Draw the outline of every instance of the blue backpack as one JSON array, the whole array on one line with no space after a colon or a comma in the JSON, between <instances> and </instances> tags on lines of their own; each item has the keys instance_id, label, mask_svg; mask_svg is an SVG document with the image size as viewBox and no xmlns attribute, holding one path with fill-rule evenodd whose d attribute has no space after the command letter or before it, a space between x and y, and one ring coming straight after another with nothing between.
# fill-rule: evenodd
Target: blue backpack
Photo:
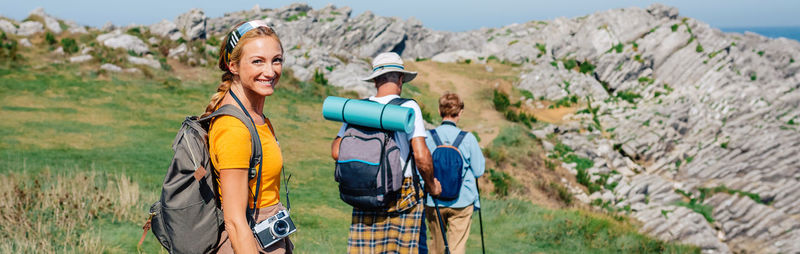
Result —
<instances>
[{"instance_id":1,"label":"blue backpack","mask_svg":"<svg viewBox=\"0 0 800 254\"><path fill-rule=\"evenodd\" d=\"M464 160L458 148L458 147L466 135L466 132L461 131L452 144L443 144L435 129L429 131L432 136L436 146L432 154L434 173L434 177L440 182L442 190L441 193L437 199L445 201L451 201L457 199L466 173L464 169Z\"/></svg>"}]
</instances>

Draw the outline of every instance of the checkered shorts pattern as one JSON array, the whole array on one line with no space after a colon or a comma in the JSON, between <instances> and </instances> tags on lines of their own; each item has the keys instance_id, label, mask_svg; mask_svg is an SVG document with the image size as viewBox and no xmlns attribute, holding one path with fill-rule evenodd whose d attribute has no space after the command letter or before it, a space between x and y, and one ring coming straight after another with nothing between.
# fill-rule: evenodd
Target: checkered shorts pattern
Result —
<instances>
[{"instance_id":1,"label":"checkered shorts pattern","mask_svg":"<svg viewBox=\"0 0 800 254\"><path fill-rule=\"evenodd\" d=\"M385 211L367 211L354 208L348 242L348 253L368 254L377 253L418 253L419 237L424 210L421 201L421 190L419 197L414 198L415 192L411 178L404 178L401 195L396 204Z\"/></svg>"}]
</instances>

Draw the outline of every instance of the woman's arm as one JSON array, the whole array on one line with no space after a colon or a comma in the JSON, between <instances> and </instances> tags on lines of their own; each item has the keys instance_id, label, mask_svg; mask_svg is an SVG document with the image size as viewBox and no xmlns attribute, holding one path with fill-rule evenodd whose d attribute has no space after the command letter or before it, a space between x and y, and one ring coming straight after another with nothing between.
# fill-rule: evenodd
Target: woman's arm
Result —
<instances>
[{"instance_id":1,"label":"woman's arm","mask_svg":"<svg viewBox=\"0 0 800 254\"><path fill-rule=\"evenodd\" d=\"M250 227L246 219L246 213L250 191L248 181L248 169L225 169L220 171L220 183L223 213L226 231L228 232L233 249L235 253L256 253L257 243Z\"/></svg>"}]
</instances>

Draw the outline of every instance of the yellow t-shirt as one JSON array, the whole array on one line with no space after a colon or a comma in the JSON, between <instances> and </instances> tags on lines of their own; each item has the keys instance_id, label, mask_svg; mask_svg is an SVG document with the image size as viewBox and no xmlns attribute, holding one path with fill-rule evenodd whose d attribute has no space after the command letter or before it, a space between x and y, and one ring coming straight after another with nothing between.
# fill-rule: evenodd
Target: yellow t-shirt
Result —
<instances>
[{"instance_id":1,"label":"yellow t-shirt","mask_svg":"<svg viewBox=\"0 0 800 254\"><path fill-rule=\"evenodd\" d=\"M250 134L246 126L237 118L230 116L221 116L215 118L212 122L209 133L209 150L211 159L218 176L220 170L233 169L248 169L252 151ZM280 149L267 124L255 125L261 141L263 154L262 159L261 188L256 207L261 208L279 203L280 174L283 163ZM252 207L256 184L256 177L249 181L251 195L248 199L248 206ZM258 164L254 167L258 170Z\"/></svg>"}]
</instances>

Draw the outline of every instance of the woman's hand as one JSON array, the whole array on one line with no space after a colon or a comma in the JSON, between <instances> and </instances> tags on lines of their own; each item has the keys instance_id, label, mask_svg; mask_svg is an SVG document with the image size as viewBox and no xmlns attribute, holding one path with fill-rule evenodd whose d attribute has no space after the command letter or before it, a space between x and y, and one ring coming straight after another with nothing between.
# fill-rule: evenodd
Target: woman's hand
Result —
<instances>
[{"instance_id":1,"label":"woman's hand","mask_svg":"<svg viewBox=\"0 0 800 254\"><path fill-rule=\"evenodd\" d=\"M225 169L220 171L220 182L222 205L225 228L229 235L232 247L235 253L257 253L257 243L246 218L246 212L249 204L250 189L248 181L249 170L245 169Z\"/></svg>"}]
</instances>

